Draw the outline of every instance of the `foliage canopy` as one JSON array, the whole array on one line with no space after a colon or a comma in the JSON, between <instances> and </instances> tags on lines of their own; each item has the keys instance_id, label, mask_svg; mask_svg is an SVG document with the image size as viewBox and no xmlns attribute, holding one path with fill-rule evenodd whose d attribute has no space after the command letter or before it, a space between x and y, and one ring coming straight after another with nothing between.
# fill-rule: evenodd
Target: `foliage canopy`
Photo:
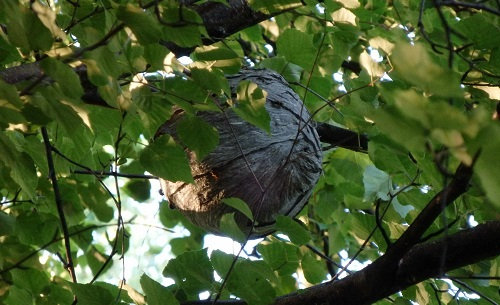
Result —
<instances>
[{"instance_id":1,"label":"foliage canopy","mask_svg":"<svg viewBox=\"0 0 500 305\"><path fill-rule=\"evenodd\" d=\"M432 0L247 1L203 0L97 1L83 0L0 0L0 304L212 304L216 300L230 300L228 304L370 304L498 304L500 280L500 124L500 18L500 4L494 0L467 2ZM217 147L217 130L195 116L198 111L220 111L221 103L235 108L233 100L239 99L238 115L266 131L270 120L262 105L267 93L250 83L240 87L234 98L224 75L236 73L243 67L267 68L279 72L297 92L317 122L338 126L369 137L369 146L350 149L324 135L324 172L298 223L287 217L277 218L277 233L264 239L245 257L207 248L205 232L191 224L163 201L153 219L166 230L166 247L174 258L161 260L159 245L145 249L129 246L139 230L133 216L157 198L153 175L176 181L193 182L184 148L188 147L201 158ZM126 257L141 257L144 253L158 257L151 265L164 272L155 278L147 270L132 270L141 280L127 285L127 278L105 278L111 265L131 269ZM151 143L156 129L180 108L187 114L178 127L179 141L166 137ZM235 239L245 242L229 214L225 223ZM227 199L228 204L252 216L240 199ZM360 271L351 265L367 266Z\"/></svg>"}]
</instances>

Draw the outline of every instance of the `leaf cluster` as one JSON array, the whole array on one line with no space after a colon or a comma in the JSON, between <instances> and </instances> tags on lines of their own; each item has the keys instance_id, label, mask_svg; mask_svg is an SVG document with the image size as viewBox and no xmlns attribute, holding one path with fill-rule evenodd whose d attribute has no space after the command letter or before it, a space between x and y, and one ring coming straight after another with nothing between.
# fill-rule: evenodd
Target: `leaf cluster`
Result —
<instances>
[{"instance_id":1,"label":"leaf cluster","mask_svg":"<svg viewBox=\"0 0 500 305\"><path fill-rule=\"evenodd\" d=\"M498 221L500 213L500 128L499 124L500 34L498 2L348 0L344 1L249 1L89 1L11 1L0 2L0 304L23 304L207 304L219 299L261 305L280 301L282 297L329 280L337 281L380 259L418 217L432 199L452 181L455 170L463 165L474 169L470 184L459 199L443 208L440 217L426 228L418 243L437 241L480 224ZM201 111L218 111L231 107L241 118L268 132L272 126L264 105L266 92L251 82L242 82L232 91L225 76L249 67L271 69L281 74L301 97L314 120L368 135L368 150L361 152L337 147L343 143L325 143L323 174L307 206L296 219L277 217L276 233L263 239L244 256L244 248L233 254L207 249L206 234L163 201L154 220L161 224L171 259L167 260L154 245L147 249L161 275L145 270L133 270L138 280L129 286L109 270L126 265L127 258L145 255L133 245L134 238L143 240L134 221L143 205L158 200L153 175L173 181L193 182L187 149L200 161L219 144L217 130L195 115ZM498 300L500 270L498 257L469 264L402 289L400 293L384 295L376 304L495 304ZM157 129L169 119L175 119L179 110L185 114L176 127L177 138L162 136L153 142ZM229 214L224 224L235 239L245 244L246 240ZM227 197L226 203L252 219L251 213L241 200Z\"/></svg>"}]
</instances>

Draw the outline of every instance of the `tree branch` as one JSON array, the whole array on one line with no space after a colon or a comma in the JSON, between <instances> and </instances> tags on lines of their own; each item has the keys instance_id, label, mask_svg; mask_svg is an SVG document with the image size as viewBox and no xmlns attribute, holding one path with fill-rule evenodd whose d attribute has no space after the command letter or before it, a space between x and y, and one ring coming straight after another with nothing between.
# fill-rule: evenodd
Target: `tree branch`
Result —
<instances>
[{"instance_id":1,"label":"tree branch","mask_svg":"<svg viewBox=\"0 0 500 305\"><path fill-rule=\"evenodd\" d=\"M451 203L461 195L467 191L469 182L472 176L472 167L460 164L456 171L452 181L443 190L436 194L423 210L420 213L410 226L396 242L389 248L384 256L389 260L397 260L403 256L413 245L417 244L424 233L441 213L444 208Z\"/></svg>"},{"instance_id":2,"label":"tree branch","mask_svg":"<svg viewBox=\"0 0 500 305\"><path fill-rule=\"evenodd\" d=\"M386 261L379 259L364 269L335 282L328 282L305 289L301 291L280 297L275 300L274 305L293 305L312 304L335 305L339 304L346 305L360 305L373 303L426 279L441 276L441 270L445 272L469 265L473 263L500 255L500 221L492 221L454 234L442 239L413 246L399 261L393 262L395 269L389 273L390 266L387 266ZM242 305L247 303L241 300L227 300L217 303L227 305ZM191 301L182 303L182 305L208 305L209 301ZM441 256L443 247L447 247L446 258Z\"/></svg>"},{"instance_id":3,"label":"tree branch","mask_svg":"<svg viewBox=\"0 0 500 305\"><path fill-rule=\"evenodd\" d=\"M76 275L73 262L71 253L70 240L70 236L64 212L62 199L60 195L60 192L56 176L55 171L52 155L52 149L46 128L42 126L41 130L43 139L45 146L48 165L49 172L49 176L53 186L55 200L60 220L63 233L66 253L66 261L67 265L65 266L68 270L74 283L77 283Z\"/></svg>"},{"instance_id":4,"label":"tree branch","mask_svg":"<svg viewBox=\"0 0 500 305\"><path fill-rule=\"evenodd\" d=\"M500 254L500 221L490 222L435 241L419 244L420 238L439 215L445 207L466 192L472 173L472 167L461 164L457 169L451 182L431 200L401 237L390 247L384 255L364 269L338 281L321 284L277 299L274 305L327 304L370 304L419 282L432 277L440 277L446 272ZM190 302L190 305L203 304ZM227 304L241 304L239 300L238 303L225 303ZM353 295L352 291L358 292Z\"/></svg>"},{"instance_id":5,"label":"tree branch","mask_svg":"<svg viewBox=\"0 0 500 305\"><path fill-rule=\"evenodd\" d=\"M345 129L332 125L325 123L317 123L316 130L320 138L321 142L344 148L355 151L366 152L368 149L368 138L364 135Z\"/></svg>"}]
</instances>

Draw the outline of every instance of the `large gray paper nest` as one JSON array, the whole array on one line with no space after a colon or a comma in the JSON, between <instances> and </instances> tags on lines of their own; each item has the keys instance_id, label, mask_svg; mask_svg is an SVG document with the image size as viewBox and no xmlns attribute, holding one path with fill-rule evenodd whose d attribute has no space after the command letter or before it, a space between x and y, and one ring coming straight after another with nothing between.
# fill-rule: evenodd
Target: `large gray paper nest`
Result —
<instances>
[{"instance_id":1,"label":"large gray paper nest","mask_svg":"<svg viewBox=\"0 0 500 305\"><path fill-rule=\"evenodd\" d=\"M194 183L176 182L161 180L163 190L171 205L179 210L194 223L216 234L223 234L219 229L220 218L226 213L235 212L235 210L222 202L222 198L237 197L247 202L257 222L252 229L252 222L242 214L236 211L235 218L243 232L248 233L252 230L251 239L271 233L277 215L296 216L307 202L322 171L322 157L319 138L309 114L299 97L281 76L268 70L243 70L239 74L228 77L231 88L235 89L240 81L249 80L267 92L266 108L271 118L271 135L243 120L230 109L225 110L226 115L216 112L201 112L197 115L219 131L219 146L200 162L196 160L194 154L188 150ZM171 119L158 130L157 135L168 133L175 137L176 119ZM255 176L266 192L262 193Z\"/></svg>"}]
</instances>

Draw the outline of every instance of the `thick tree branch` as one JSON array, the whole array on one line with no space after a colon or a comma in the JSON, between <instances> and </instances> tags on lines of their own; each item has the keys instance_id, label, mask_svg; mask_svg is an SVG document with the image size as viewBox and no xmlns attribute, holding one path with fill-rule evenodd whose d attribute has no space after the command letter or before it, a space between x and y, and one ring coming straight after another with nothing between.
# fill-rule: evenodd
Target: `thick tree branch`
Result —
<instances>
[{"instance_id":1,"label":"thick tree branch","mask_svg":"<svg viewBox=\"0 0 500 305\"><path fill-rule=\"evenodd\" d=\"M420 238L439 215L445 207L466 192L472 173L472 167L461 164L457 169L453 179L446 187L433 198L410 226L396 242L389 248L386 254L364 269L336 282L330 282L315 286L277 299L274 305L325 304L370 304L419 282L432 277L440 277L446 272L500 254L500 221L483 224L471 229L465 230L448 237L435 241L419 244Z\"/></svg>"},{"instance_id":2,"label":"thick tree branch","mask_svg":"<svg viewBox=\"0 0 500 305\"><path fill-rule=\"evenodd\" d=\"M331 282L312 287L302 292L280 298L274 303L278 305L313 304L351 304L355 305L370 304L428 278L439 277L445 272L477 262L500 254L500 222L496 221L480 225L474 228L457 233L445 239L414 246L402 259L388 265L386 260L380 259L364 269L337 282ZM441 257L444 246L448 249L445 258Z\"/></svg>"},{"instance_id":3,"label":"thick tree branch","mask_svg":"<svg viewBox=\"0 0 500 305\"><path fill-rule=\"evenodd\" d=\"M388 250L385 256L390 260L397 260L403 256L413 245L417 244L425 232L439 215L440 215L444 208L451 203L461 195L467 191L469 182L472 176L472 167L461 164L457 169L453 178L450 184L432 198L432 199L420 213L411 225L395 243Z\"/></svg>"},{"instance_id":4,"label":"thick tree branch","mask_svg":"<svg viewBox=\"0 0 500 305\"><path fill-rule=\"evenodd\" d=\"M428 278L441 277L446 272L469 265L473 263L500 255L500 221L492 221L454 234L449 237L413 246L399 261L393 262L393 266L388 266L386 261L379 259L364 269L335 282L329 282L314 286L295 293L277 298L273 305L300 305L304 304L343 305L354 305L371 304ZM232 305L242 305L247 303L240 300L230 300L228 301L221 301L217 304ZM191 301L182 303L182 305L206 305L211 301ZM442 258L444 246L448 249Z\"/></svg>"},{"instance_id":5,"label":"thick tree branch","mask_svg":"<svg viewBox=\"0 0 500 305\"><path fill-rule=\"evenodd\" d=\"M331 145L341 147L355 151L361 151L366 152L368 149L368 138L364 135L345 129L325 123L317 123L316 130L320 138L321 142L331 144Z\"/></svg>"}]
</instances>

